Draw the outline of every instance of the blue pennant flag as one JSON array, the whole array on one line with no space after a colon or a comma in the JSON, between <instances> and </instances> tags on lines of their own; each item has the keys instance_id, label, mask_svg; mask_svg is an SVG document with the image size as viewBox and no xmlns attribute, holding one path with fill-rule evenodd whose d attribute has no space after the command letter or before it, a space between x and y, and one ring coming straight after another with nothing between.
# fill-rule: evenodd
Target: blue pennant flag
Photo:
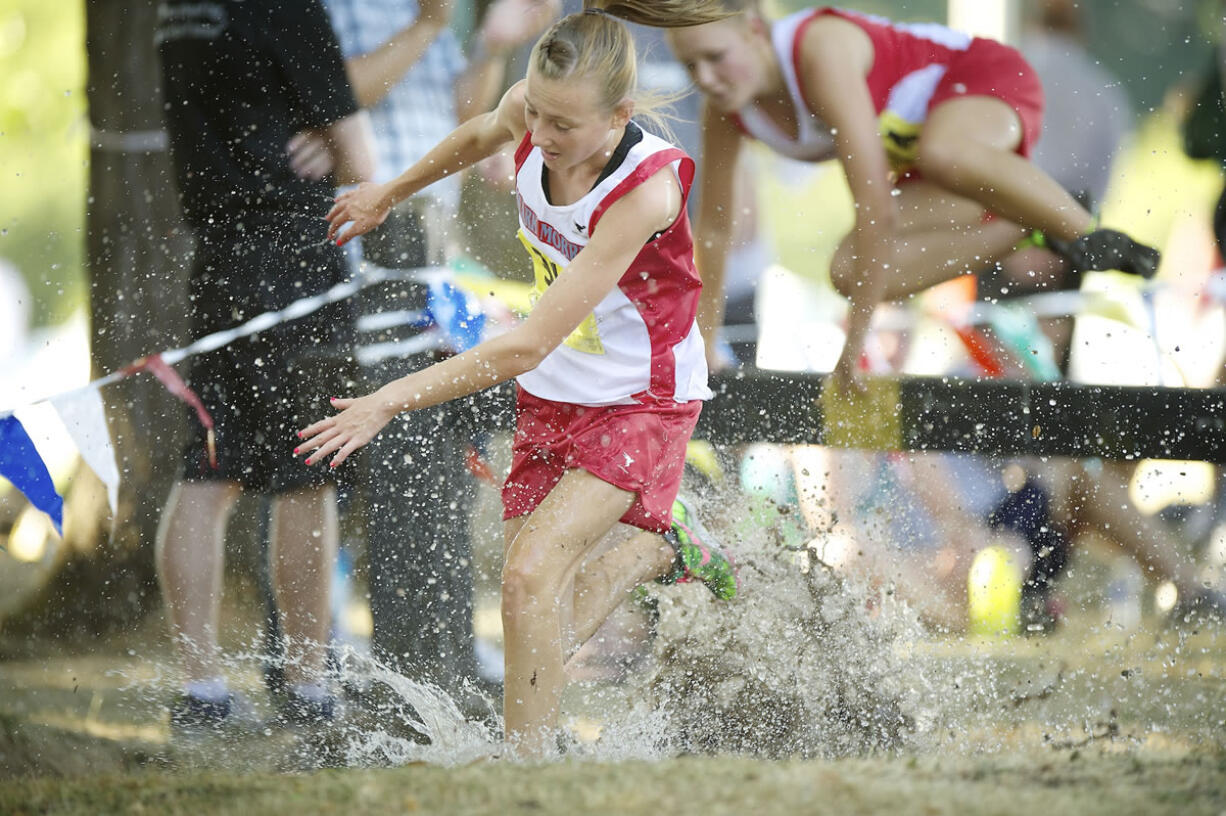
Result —
<instances>
[{"instance_id":1,"label":"blue pennant flag","mask_svg":"<svg viewBox=\"0 0 1226 816\"><path fill-rule=\"evenodd\" d=\"M434 322L442 331L445 343L452 352L461 353L481 342L486 317L477 298L447 280L430 281L426 308Z\"/></svg>"},{"instance_id":2,"label":"blue pennant flag","mask_svg":"<svg viewBox=\"0 0 1226 816\"><path fill-rule=\"evenodd\" d=\"M25 429L15 416L0 417L0 475L12 482L28 499L35 507L44 512L50 517L58 533L62 536L63 516L63 500L56 490L46 466Z\"/></svg>"}]
</instances>

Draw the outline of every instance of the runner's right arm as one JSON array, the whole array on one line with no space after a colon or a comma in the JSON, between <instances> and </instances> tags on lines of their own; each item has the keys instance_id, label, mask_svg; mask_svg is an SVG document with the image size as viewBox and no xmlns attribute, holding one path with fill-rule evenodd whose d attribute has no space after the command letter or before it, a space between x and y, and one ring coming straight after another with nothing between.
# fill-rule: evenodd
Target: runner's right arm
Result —
<instances>
[{"instance_id":1,"label":"runner's right arm","mask_svg":"<svg viewBox=\"0 0 1226 816\"><path fill-rule=\"evenodd\" d=\"M522 138L527 129L524 120L524 81L508 90L495 110L464 122L422 158L396 178L384 184L367 183L338 195L334 205L325 217L330 223L327 237L342 245L380 225L392 207L439 180L456 174Z\"/></svg>"}]
</instances>

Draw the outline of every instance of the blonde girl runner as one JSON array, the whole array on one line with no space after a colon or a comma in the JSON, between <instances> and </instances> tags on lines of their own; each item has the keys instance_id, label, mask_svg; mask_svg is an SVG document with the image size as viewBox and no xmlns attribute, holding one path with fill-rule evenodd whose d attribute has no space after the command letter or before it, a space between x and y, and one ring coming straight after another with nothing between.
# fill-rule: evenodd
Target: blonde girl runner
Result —
<instances>
[{"instance_id":1,"label":"blonde girl runner","mask_svg":"<svg viewBox=\"0 0 1226 816\"><path fill-rule=\"evenodd\" d=\"M517 417L512 466L503 490L506 554L501 583L506 666L504 704L507 743L515 753L533 758L553 751L566 663L632 589L646 581L702 580L719 598L731 598L738 588L730 563L709 540L686 503L677 500L686 446L708 391L704 346L695 319L701 285L693 263L692 239L685 205L695 166L681 150L642 129L631 119L636 110L636 53L627 28L608 14L590 11L559 20L533 47L526 77L507 92L496 110L466 122L402 175L384 185L366 184L338 196L327 218L338 244L378 227L394 204L510 145L514 145L520 239L534 264L537 300L526 320L499 337L356 398L332 400L339 412L304 429L296 453L309 453L306 462L340 465L398 414L467 395L512 378L517 380Z\"/></svg>"}]
</instances>

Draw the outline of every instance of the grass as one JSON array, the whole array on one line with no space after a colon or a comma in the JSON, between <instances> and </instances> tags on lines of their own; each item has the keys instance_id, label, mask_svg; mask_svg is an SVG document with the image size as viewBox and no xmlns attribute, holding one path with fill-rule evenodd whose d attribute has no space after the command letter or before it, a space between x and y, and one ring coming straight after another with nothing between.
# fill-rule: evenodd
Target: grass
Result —
<instances>
[{"instance_id":1,"label":"grass","mask_svg":"<svg viewBox=\"0 0 1226 816\"><path fill-rule=\"evenodd\" d=\"M728 757L687 757L660 762L592 763L570 762L540 766L487 763L452 769L420 766L381 770L327 770L297 775L241 774L209 772L153 773L71 780L40 779L11 782L0 786L0 810L6 813L91 814L105 813L212 814L341 814L345 813L576 814L838 814L904 812L930 814L1063 813L1111 816L1127 813L1219 814L1226 803L1226 756L1189 754L1140 758L1128 752L1075 750L975 758L883 758L834 761L767 761Z\"/></svg>"}]
</instances>

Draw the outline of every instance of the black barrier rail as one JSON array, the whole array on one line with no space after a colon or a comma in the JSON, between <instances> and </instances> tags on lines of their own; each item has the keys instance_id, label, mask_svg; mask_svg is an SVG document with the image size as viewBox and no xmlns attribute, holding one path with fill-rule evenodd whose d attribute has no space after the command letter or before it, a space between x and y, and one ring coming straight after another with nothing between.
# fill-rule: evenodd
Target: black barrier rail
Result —
<instances>
[{"instance_id":1,"label":"black barrier rail","mask_svg":"<svg viewBox=\"0 0 1226 816\"><path fill-rule=\"evenodd\" d=\"M825 375L747 369L712 376L711 386L716 395L704 408L694 437L721 444L761 441L907 451L959 451L1006 455L1042 455L1120 459L1181 459L1226 464L1226 389L1192 389L1114 386L932 377L870 378L866 393L855 400L833 399L823 391ZM472 398L484 422L506 428L511 425L510 387L503 386Z\"/></svg>"},{"instance_id":2,"label":"black barrier rail","mask_svg":"<svg viewBox=\"0 0 1226 816\"><path fill-rule=\"evenodd\" d=\"M1188 389L964 379L949 377L906 377L870 380L865 394L854 400L834 400L822 394L825 375L748 369L711 378L716 396L703 411L695 436L719 443L762 441L903 450L971 451L988 454L1023 454L1120 459L1159 458L1226 463L1226 389Z\"/></svg>"}]
</instances>

